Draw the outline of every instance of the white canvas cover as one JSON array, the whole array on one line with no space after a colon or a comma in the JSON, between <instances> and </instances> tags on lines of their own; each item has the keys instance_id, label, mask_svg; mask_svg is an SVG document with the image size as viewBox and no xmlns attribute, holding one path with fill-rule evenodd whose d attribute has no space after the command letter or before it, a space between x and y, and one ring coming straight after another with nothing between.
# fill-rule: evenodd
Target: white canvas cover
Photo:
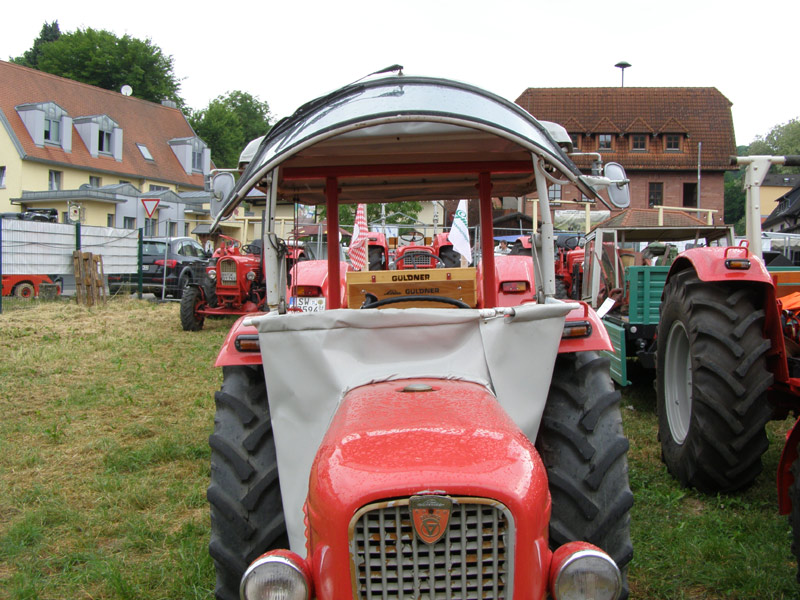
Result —
<instances>
[{"instance_id":1,"label":"white canvas cover","mask_svg":"<svg viewBox=\"0 0 800 600\"><path fill-rule=\"evenodd\" d=\"M458 310L427 309L335 310L318 313L270 314L249 319L259 332L285 513L291 549L304 556L305 546L302 506L307 495L310 470L318 448L345 392L371 382L422 377L462 379L481 383L494 393L503 408L531 440L536 439L566 314L578 304L556 301L543 305L527 305L510 309Z\"/></svg>"}]
</instances>

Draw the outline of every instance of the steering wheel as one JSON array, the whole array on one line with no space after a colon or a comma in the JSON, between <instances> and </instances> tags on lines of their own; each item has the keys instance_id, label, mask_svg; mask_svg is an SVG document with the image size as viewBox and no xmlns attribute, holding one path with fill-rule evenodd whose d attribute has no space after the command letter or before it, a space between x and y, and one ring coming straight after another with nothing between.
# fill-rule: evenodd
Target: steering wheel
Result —
<instances>
[{"instance_id":1,"label":"steering wheel","mask_svg":"<svg viewBox=\"0 0 800 600\"><path fill-rule=\"evenodd\" d=\"M424 242L425 236L421 232L414 230L416 231L407 232L399 235L398 239L408 244L412 244L420 242Z\"/></svg>"},{"instance_id":2,"label":"steering wheel","mask_svg":"<svg viewBox=\"0 0 800 600\"><path fill-rule=\"evenodd\" d=\"M473 308L461 300L456 299L443 296L429 295L410 295L389 297L378 300L373 294L366 294L365 302L361 305L360 309L372 309L391 304L407 302L417 302L421 301L430 302L436 302L445 304L449 304L458 308L464 308L468 309Z\"/></svg>"},{"instance_id":3,"label":"steering wheel","mask_svg":"<svg viewBox=\"0 0 800 600\"><path fill-rule=\"evenodd\" d=\"M260 246L250 244L246 244L240 248L242 253L247 254L260 254Z\"/></svg>"},{"instance_id":4,"label":"steering wheel","mask_svg":"<svg viewBox=\"0 0 800 600\"><path fill-rule=\"evenodd\" d=\"M563 242L564 247L568 250L573 250L580 245L580 240L581 236L577 235L571 236L565 238Z\"/></svg>"}]
</instances>

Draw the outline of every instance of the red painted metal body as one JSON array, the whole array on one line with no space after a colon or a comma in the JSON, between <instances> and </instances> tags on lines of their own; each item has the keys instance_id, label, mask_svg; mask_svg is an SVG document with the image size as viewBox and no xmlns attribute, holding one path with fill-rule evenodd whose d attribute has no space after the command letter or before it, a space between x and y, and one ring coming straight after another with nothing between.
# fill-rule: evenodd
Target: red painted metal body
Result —
<instances>
[{"instance_id":1,"label":"red painted metal body","mask_svg":"<svg viewBox=\"0 0 800 600\"><path fill-rule=\"evenodd\" d=\"M319 449L313 467L307 504L309 556L318 599L328 600L352 597L348 525L359 508L375 500L425 493L492 498L503 503L515 516L515 559L514 598L544 598L551 555L547 544L550 500L545 469L535 449L485 388L472 382L421 379L386 382L356 388L346 394ZM426 392L403 392L403 388L410 383L424 383L434 389ZM435 490L430 489L430 481L437 481Z\"/></svg>"},{"instance_id":2,"label":"red painted metal body","mask_svg":"<svg viewBox=\"0 0 800 600\"><path fill-rule=\"evenodd\" d=\"M48 275L34 275L30 274L14 275L8 275L4 274L2 277L2 295L7 296L18 295L22 298L27 298L38 297L40 284L52 284L53 280ZM27 286L33 286L32 294L26 293L30 288Z\"/></svg>"}]
</instances>

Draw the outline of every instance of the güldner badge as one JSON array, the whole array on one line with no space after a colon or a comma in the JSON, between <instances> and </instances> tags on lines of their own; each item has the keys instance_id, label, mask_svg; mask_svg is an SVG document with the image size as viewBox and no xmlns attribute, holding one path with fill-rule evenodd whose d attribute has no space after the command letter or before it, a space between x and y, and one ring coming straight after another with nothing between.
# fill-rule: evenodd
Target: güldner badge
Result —
<instances>
[{"instance_id":1,"label":"g\u00fcldner badge","mask_svg":"<svg viewBox=\"0 0 800 600\"><path fill-rule=\"evenodd\" d=\"M409 505L415 533L420 540L427 544L434 544L441 538L447 530L453 503L452 499L444 496L412 496L409 501Z\"/></svg>"}]
</instances>

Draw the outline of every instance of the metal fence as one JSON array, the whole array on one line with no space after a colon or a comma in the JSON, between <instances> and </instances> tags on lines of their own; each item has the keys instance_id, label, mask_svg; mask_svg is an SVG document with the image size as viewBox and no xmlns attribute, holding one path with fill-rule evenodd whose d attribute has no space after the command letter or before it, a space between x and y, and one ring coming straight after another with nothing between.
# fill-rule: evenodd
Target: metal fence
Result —
<instances>
[{"instance_id":1,"label":"metal fence","mask_svg":"<svg viewBox=\"0 0 800 600\"><path fill-rule=\"evenodd\" d=\"M73 251L80 250L102 257L104 274L123 274L132 279L139 272L139 261L140 231L105 227L96 227L14 219L0 218L0 274L2 278L2 295L0 299L0 310L29 306L37 301L74 297L76 290L73 257Z\"/></svg>"}]
</instances>

